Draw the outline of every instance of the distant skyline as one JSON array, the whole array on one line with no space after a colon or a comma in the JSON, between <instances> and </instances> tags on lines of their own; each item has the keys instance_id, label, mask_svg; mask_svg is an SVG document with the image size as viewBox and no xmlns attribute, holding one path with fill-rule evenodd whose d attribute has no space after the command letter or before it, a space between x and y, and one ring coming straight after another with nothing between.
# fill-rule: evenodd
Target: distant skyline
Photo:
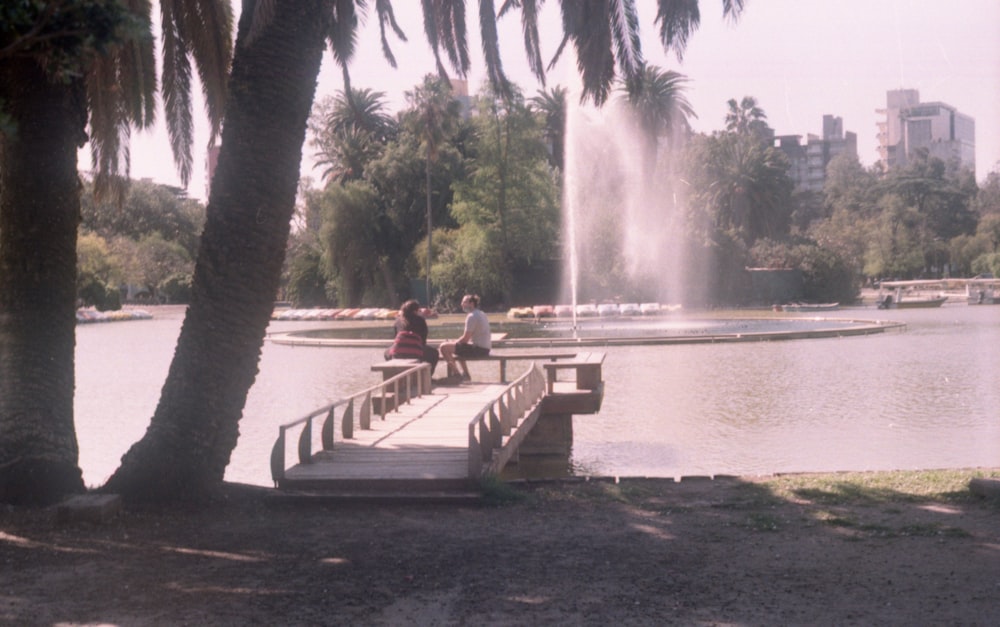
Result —
<instances>
[{"instance_id":1,"label":"distant skyline","mask_svg":"<svg viewBox=\"0 0 1000 627\"><path fill-rule=\"evenodd\" d=\"M887 90L917 89L923 102L946 102L976 120L976 174L979 181L1000 165L1000 3L995 0L963 0L955 4L922 0L845 0L835 3L812 0L748 0L742 18L735 24L722 20L721 0L700 0L701 26L691 37L682 62L664 53L658 42L653 0L638 0L643 50L647 62L688 76L686 95L698 117L690 121L695 131L708 133L723 128L727 99L754 96L778 135L821 135L823 114L842 117L845 131L857 133L859 160L867 166L877 162L877 109L885 107ZM360 34L358 55L350 67L353 87L383 91L392 112L405 107L405 94L436 68L423 33L419 2L397 0L392 4L409 42L394 41L392 47L400 66L394 71L382 57L375 18L370 18ZM134 134L132 145L132 176L179 186L164 133L159 127L155 133ZM518 13L500 20L501 55L508 75L531 98L541 87L527 70ZM470 93L475 93L486 78L477 29L476 2L466 3L472 65L468 78ZM562 36L558 2L545 3L541 23L542 54L548 63ZM188 189L189 196L204 199L207 126L200 119L196 129L195 172ZM327 53L317 87L317 100L337 93L343 87L340 72ZM569 84L567 55L547 76L547 87ZM301 175L319 181L319 171L312 169L312 150L306 145Z\"/></svg>"}]
</instances>

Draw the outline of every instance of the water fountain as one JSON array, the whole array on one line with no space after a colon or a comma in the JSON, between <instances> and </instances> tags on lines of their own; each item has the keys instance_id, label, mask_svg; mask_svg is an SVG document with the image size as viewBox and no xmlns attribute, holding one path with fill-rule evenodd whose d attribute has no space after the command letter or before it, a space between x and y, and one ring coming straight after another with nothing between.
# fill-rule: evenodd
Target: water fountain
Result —
<instances>
[{"instance_id":1,"label":"water fountain","mask_svg":"<svg viewBox=\"0 0 1000 627\"><path fill-rule=\"evenodd\" d=\"M602 108L580 102L578 90L567 95L567 115L564 187L564 222L567 234L564 257L568 260L564 283L570 287L566 296L576 308L580 300L596 301L620 299L680 304L693 296L691 288L685 281L693 268L686 263L682 207L683 200L677 193L678 182L673 173L672 153L667 139L652 140L642 131L632 110L619 97L614 97Z\"/></svg>"}]
</instances>

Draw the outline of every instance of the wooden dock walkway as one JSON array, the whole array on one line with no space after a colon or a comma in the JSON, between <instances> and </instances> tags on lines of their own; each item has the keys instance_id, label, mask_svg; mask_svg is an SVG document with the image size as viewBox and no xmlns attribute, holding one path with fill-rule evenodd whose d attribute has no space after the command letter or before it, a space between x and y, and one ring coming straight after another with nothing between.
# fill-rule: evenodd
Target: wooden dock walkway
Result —
<instances>
[{"instance_id":1,"label":"wooden dock walkway","mask_svg":"<svg viewBox=\"0 0 1000 627\"><path fill-rule=\"evenodd\" d=\"M535 363L512 383L469 382L453 385L431 385L427 364L379 364L371 368L383 373L385 381L280 427L279 437L272 450L271 469L276 486L283 491L316 491L356 495L462 492L476 489L484 477L498 475L506 463L517 456L518 448L546 412L571 421L570 413L597 413L604 393L600 373L604 353L579 353L568 359L539 365ZM297 463L286 468L287 449L294 448L289 437L297 435ZM571 381L558 381L558 372L574 371L577 377Z\"/></svg>"},{"instance_id":2,"label":"wooden dock walkway","mask_svg":"<svg viewBox=\"0 0 1000 627\"><path fill-rule=\"evenodd\" d=\"M491 401L500 395L506 386L499 384L467 384L453 387L433 387L430 393L413 399L400 407L398 412L389 412L384 420L373 416L370 429L356 430L353 439L336 441L332 450L319 451L313 455L310 463L296 465L286 471L285 477L288 487L319 487L333 489L398 489L411 488L448 490L469 487L469 457L468 425L473 416Z\"/></svg>"}]
</instances>

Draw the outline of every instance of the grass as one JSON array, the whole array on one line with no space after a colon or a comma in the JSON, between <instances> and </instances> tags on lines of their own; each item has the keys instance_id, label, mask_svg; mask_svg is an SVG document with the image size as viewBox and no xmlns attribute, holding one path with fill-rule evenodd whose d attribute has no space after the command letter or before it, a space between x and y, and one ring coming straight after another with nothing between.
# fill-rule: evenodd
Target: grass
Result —
<instances>
[{"instance_id":1,"label":"grass","mask_svg":"<svg viewBox=\"0 0 1000 627\"><path fill-rule=\"evenodd\" d=\"M974 470L930 470L926 471L896 471L861 473L845 473L782 475L764 482L776 496L786 499L806 500L827 505L852 504L888 505L894 503L915 503L933 501L949 503L965 503L979 499L968 491L969 480L974 477L991 476L990 472ZM992 470L992 477L1000 474Z\"/></svg>"}]
</instances>

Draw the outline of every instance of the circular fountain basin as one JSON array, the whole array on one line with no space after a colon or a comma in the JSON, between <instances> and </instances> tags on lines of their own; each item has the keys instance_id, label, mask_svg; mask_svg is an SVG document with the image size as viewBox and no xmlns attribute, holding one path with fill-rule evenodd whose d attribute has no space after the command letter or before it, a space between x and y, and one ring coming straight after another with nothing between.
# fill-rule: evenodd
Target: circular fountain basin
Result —
<instances>
[{"instance_id":1,"label":"circular fountain basin","mask_svg":"<svg viewBox=\"0 0 1000 627\"><path fill-rule=\"evenodd\" d=\"M739 342L787 340L866 335L904 327L900 322L810 317L721 317L684 318L672 317L603 318L578 320L575 325L569 320L511 321L491 322L491 330L496 334L504 334L503 339L494 341L494 348L515 347L596 346ZM391 325L362 326L349 325L275 333L268 336L272 342L284 344L339 346L360 346L383 345L391 342ZM461 334L462 322L446 323L430 326L430 341L451 339Z\"/></svg>"}]
</instances>

